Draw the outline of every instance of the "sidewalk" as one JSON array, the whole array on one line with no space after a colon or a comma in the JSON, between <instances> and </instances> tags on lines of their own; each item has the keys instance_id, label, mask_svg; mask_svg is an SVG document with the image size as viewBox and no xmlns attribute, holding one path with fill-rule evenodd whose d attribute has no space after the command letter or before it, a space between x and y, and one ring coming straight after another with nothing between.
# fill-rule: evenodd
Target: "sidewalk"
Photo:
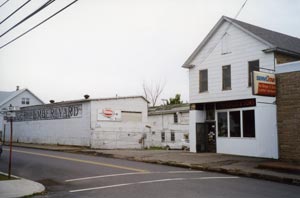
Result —
<instances>
[{"instance_id":1,"label":"sidewalk","mask_svg":"<svg viewBox=\"0 0 300 198\"><path fill-rule=\"evenodd\" d=\"M21 178L14 176L16 178L12 180L6 180L0 181L0 196L3 198L11 198L28 196L39 193L41 193L45 191L45 187L41 184L33 181L22 178ZM0 174L6 174L4 173L0 172L2 173Z\"/></svg>"},{"instance_id":2,"label":"sidewalk","mask_svg":"<svg viewBox=\"0 0 300 198\"><path fill-rule=\"evenodd\" d=\"M15 146L28 147L33 148L80 153L99 156L116 158L136 161L159 164L181 167L207 171L210 171L224 173L235 175L267 180L297 185L300 185L300 164L292 164L270 159L239 156L213 153L192 153L183 151L151 150L102 150L90 149L82 147L66 146L48 145L22 144L18 143L13 145Z\"/></svg>"}]
</instances>

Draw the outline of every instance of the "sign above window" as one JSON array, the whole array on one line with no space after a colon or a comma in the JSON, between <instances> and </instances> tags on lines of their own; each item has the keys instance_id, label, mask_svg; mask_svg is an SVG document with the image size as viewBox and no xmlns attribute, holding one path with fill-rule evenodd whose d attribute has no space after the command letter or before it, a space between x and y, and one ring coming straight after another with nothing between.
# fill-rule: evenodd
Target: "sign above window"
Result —
<instances>
[{"instance_id":1,"label":"sign above window","mask_svg":"<svg viewBox=\"0 0 300 198\"><path fill-rule=\"evenodd\" d=\"M256 100L254 99L246 99L242 100L238 100L222 102L217 102L216 104L216 108L217 110L224 109L240 108L256 106Z\"/></svg>"},{"instance_id":2,"label":"sign above window","mask_svg":"<svg viewBox=\"0 0 300 198\"><path fill-rule=\"evenodd\" d=\"M253 71L253 90L253 95L269 96L274 97L276 96L276 82L275 75L270 73L261 72L255 71Z\"/></svg>"}]
</instances>

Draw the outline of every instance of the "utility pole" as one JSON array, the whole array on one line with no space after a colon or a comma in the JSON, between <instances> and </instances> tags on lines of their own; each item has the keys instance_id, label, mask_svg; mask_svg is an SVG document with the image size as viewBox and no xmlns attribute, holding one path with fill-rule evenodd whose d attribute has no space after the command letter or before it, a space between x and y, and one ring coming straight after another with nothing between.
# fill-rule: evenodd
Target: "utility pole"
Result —
<instances>
[{"instance_id":1,"label":"utility pole","mask_svg":"<svg viewBox=\"0 0 300 198\"><path fill-rule=\"evenodd\" d=\"M12 147L13 131L13 117L10 117L10 149L9 164L8 177L10 180L11 176L11 172L12 158Z\"/></svg>"}]
</instances>

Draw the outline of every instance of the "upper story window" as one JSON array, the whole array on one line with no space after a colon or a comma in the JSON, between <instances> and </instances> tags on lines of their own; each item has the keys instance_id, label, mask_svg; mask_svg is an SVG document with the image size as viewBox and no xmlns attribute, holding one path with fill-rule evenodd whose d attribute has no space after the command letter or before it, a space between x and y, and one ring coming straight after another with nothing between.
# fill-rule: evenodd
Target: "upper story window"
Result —
<instances>
[{"instance_id":1,"label":"upper story window","mask_svg":"<svg viewBox=\"0 0 300 198\"><path fill-rule=\"evenodd\" d=\"M165 132L161 132L161 142L165 142Z\"/></svg>"},{"instance_id":2,"label":"upper story window","mask_svg":"<svg viewBox=\"0 0 300 198\"><path fill-rule=\"evenodd\" d=\"M252 75L253 71L259 71L259 60L255 60L253 61L249 61L248 64L248 86L251 87L252 83Z\"/></svg>"},{"instance_id":3,"label":"upper story window","mask_svg":"<svg viewBox=\"0 0 300 198\"><path fill-rule=\"evenodd\" d=\"M223 83L222 88L224 90L230 90L231 88L231 66L229 65L225 65L227 66L223 66L222 69L222 75L223 81L222 79Z\"/></svg>"},{"instance_id":4,"label":"upper story window","mask_svg":"<svg viewBox=\"0 0 300 198\"><path fill-rule=\"evenodd\" d=\"M178 114L176 113L173 114L174 119L174 123L178 123Z\"/></svg>"},{"instance_id":5,"label":"upper story window","mask_svg":"<svg viewBox=\"0 0 300 198\"><path fill-rule=\"evenodd\" d=\"M29 105L30 103L30 99L28 98L22 98L21 103L22 104L24 104Z\"/></svg>"},{"instance_id":6,"label":"upper story window","mask_svg":"<svg viewBox=\"0 0 300 198\"><path fill-rule=\"evenodd\" d=\"M231 38L230 34L226 33L225 34L222 39L222 50L221 54L224 55L222 54L227 54L231 53L230 45L231 39Z\"/></svg>"},{"instance_id":7,"label":"upper story window","mask_svg":"<svg viewBox=\"0 0 300 198\"><path fill-rule=\"evenodd\" d=\"M171 141L174 142L175 140L175 132L173 131L171 131Z\"/></svg>"},{"instance_id":8,"label":"upper story window","mask_svg":"<svg viewBox=\"0 0 300 198\"><path fill-rule=\"evenodd\" d=\"M204 70L200 70L199 73L199 92L202 93L200 92L204 92L208 91L208 70L206 69Z\"/></svg>"}]
</instances>

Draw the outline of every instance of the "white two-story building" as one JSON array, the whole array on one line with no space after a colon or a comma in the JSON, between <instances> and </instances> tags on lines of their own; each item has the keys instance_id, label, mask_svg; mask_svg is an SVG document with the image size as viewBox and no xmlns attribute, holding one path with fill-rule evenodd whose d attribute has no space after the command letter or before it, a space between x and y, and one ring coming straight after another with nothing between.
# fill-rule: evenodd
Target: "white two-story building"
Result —
<instances>
[{"instance_id":1,"label":"white two-story building","mask_svg":"<svg viewBox=\"0 0 300 198\"><path fill-rule=\"evenodd\" d=\"M190 115L189 127L190 149L193 152L199 152L213 150L214 146L217 153L221 153L260 157L273 158L278 158L278 143L276 111L276 96L264 96L254 95L252 89L252 75L253 71L259 71L273 74L277 63L299 60L300 54L300 39L262 28L226 17L222 17L213 28L197 48L185 62L182 67L189 69Z\"/></svg>"},{"instance_id":2,"label":"white two-story building","mask_svg":"<svg viewBox=\"0 0 300 198\"><path fill-rule=\"evenodd\" d=\"M27 88L21 89L20 90L18 85L15 91L0 91L0 111L4 111L7 110L10 105L20 108L20 107L24 107L34 105L40 105L45 103ZM5 122L3 118L3 114L1 112L0 117L0 137L4 136L5 129Z\"/></svg>"}]
</instances>

